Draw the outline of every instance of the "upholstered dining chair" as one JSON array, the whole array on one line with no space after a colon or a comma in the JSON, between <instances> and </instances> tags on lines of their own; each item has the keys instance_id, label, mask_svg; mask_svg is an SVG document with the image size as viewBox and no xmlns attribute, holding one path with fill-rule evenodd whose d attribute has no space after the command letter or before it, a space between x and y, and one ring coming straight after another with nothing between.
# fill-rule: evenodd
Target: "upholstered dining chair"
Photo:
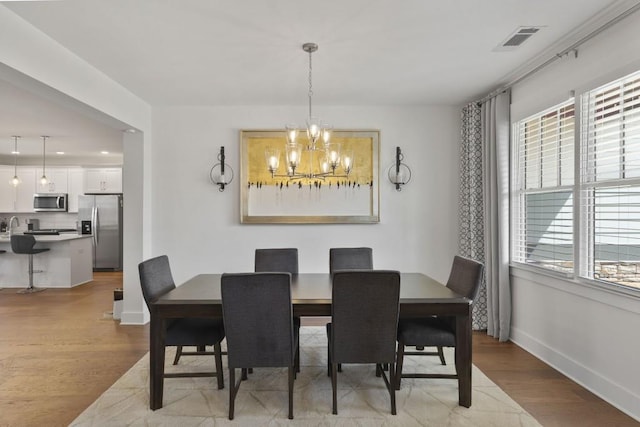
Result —
<instances>
[{"instance_id":1,"label":"upholstered dining chair","mask_svg":"<svg viewBox=\"0 0 640 427\"><path fill-rule=\"evenodd\" d=\"M382 376L391 399L391 414L396 415L395 382L395 349L399 310L400 273L396 271L382 270L338 270L332 276L332 321L327 325L330 371L332 384L333 414L337 414L337 386L338 364L356 363L358 364L371 363L376 365L376 376ZM383 363L390 366L388 379L383 367Z\"/></svg>"},{"instance_id":2,"label":"upholstered dining chair","mask_svg":"<svg viewBox=\"0 0 640 427\"><path fill-rule=\"evenodd\" d=\"M398 342L397 359L396 388L400 389L401 378L440 378L457 379L459 375L455 374L402 373L405 355L420 356L440 355L441 364L445 364L442 347L455 347L456 334L455 317L441 316L431 316L424 318L401 319L398 326ZM483 274L483 264L474 260L455 255L447 285L453 291L474 301L479 290ZM414 346L418 349L426 347L437 347L439 352L429 352L417 351L405 352L405 346Z\"/></svg>"},{"instance_id":3,"label":"upholstered dining chair","mask_svg":"<svg viewBox=\"0 0 640 427\"><path fill-rule=\"evenodd\" d=\"M329 258L330 262L330 273L332 274L337 270L362 269L373 269L372 249L368 247L355 247L351 248L330 248L330 254Z\"/></svg>"},{"instance_id":4,"label":"upholstered dining chair","mask_svg":"<svg viewBox=\"0 0 640 427\"><path fill-rule=\"evenodd\" d=\"M181 355L214 355L216 372L172 373L165 373L164 378L187 377L217 377L218 390L224 388L221 341L226 337L222 319L198 318L177 318L166 322L166 329L165 346L177 346L176 356L172 364L177 365ZM151 303L176 287L171 272L168 257L164 255L141 262L138 267L143 296L148 308L151 310ZM194 346L198 349L193 352L182 351L182 346ZM212 345L214 349L213 353L205 350L205 345Z\"/></svg>"},{"instance_id":5,"label":"upholstered dining chair","mask_svg":"<svg viewBox=\"0 0 640 427\"><path fill-rule=\"evenodd\" d=\"M255 249L254 272L288 272L292 274L298 274L298 248L264 248L264 249ZM294 327L299 329L301 321L299 317L294 317ZM243 379L246 379L246 372L252 373L252 367L247 370L242 372ZM299 373L299 365L298 370Z\"/></svg>"},{"instance_id":6,"label":"upholstered dining chair","mask_svg":"<svg viewBox=\"0 0 640 427\"><path fill-rule=\"evenodd\" d=\"M264 249L255 249L254 272L288 272L292 274L298 274L298 252L297 248L268 248Z\"/></svg>"},{"instance_id":7,"label":"upholstered dining chair","mask_svg":"<svg viewBox=\"0 0 640 427\"><path fill-rule=\"evenodd\" d=\"M339 270L362 269L373 270L373 264L372 249L368 247L346 247L344 248L330 248L329 254L330 268L330 275ZM338 363L338 372L342 372L342 366Z\"/></svg>"},{"instance_id":8,"label":"upholstered dining chair","mask_svg":"<svg viewBox=\"0 0 640 427\"><path fill-rule=\"evenodd\" d=\"M238 368L245 374L249 368L276 367L288 367L289 414L288 418L293 420L293 385L299 359L298 347L299 329L294 327L291 297L291 274L282 272L276 273L259 272L259 273L224 274L221 279L222 304L226 333L229 376L229 420L234 419L234 402L241 383L246 375L242 375L241 380L235 381L235 372Z\"/></svg>"}]
</instances>

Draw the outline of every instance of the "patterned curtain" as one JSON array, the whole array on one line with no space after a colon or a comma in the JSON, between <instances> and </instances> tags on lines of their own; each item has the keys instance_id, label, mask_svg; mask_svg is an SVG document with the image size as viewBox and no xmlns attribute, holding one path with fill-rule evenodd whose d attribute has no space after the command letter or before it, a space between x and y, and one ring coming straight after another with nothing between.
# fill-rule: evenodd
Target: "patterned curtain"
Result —
<instances>
[{"instance_id":1,"label":"patterned curtain","mask_svg":"<svg viewBox=\"0 0 640 427\"><path fill-rule=\"evenodd\" d=\"M460 159L460 170L461 174L459 208L460 216L459 221L459 251L460 255L485 263L485 246L483 204L483 162L482 139L482 120L481 107L479 103L470 103L462 109L462 121ZM486 285L484 278L477 298L474 304L473 311L472 327L476 330L486 330L488 321L487 312Z\"/></svg>"}]
</instances>

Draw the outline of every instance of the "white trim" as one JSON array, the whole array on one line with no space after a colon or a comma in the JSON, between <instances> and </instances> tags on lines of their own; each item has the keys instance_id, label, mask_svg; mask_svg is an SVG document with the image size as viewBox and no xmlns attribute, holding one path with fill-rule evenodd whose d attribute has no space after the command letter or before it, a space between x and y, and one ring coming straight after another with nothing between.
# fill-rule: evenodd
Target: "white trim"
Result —
<instances>
[{"instance_id":1,"label":"white trim","mask_svg":"<svg viewBox=\"0 0 640 427\"><path fill-rule=\"evenodd\" d=\"M604 376L564 354L552 348L516 327L512 327L510 335L511 341L593 393L636 420L640 422L640 397L630 390L619 384L614 383Z\"/></svg>"},{"instance_id":2,"label":"white trim","mask_svg":"<svg viewBox=\"0 0 640 427\"><path fill-rule=\"evenodd\" d=\"M604 304L636 314L640 314L640 290L636 290L616 285L603 284L593 280L570 278L563 278L553 274L544 269L532 267L525 269L513 264L509 271L512 276L533 282L539 285L545 286L580 297Z\"/></svg>"}]
</instances>

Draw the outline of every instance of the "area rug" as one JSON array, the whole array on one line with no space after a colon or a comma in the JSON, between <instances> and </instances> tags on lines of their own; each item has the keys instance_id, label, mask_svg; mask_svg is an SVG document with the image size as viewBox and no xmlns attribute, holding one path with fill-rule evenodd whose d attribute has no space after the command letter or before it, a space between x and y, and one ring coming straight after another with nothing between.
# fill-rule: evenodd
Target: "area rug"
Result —
<instances>
[{"instance_id":1,"label":"area rug","mask_svg":"<svg viewBox=\"0 0 640 427\"><path fill-rule=\"evenodd\" d=\"M152 412L149 408L149 354L145 356L72 422L72 426L216 426L232 425L253 426L335 426L539 426L538 422L473 365L472 407L468 408L458 406L457 380L427 379L403 379L401 390L397 391L397 415L391 415L389 397L382 378L376 377L374 365L345 365L338 377L338 415L331 414L332 397L331 383L326 370L327 357L326 336L324 327L302 327L301 332L301 370L294 384L294 420L288 420L287 379L286 369L257 369L242 383L236 399L235 417L233 421L228 420L228 372L225 367L225 388L218 391L214 378L165 378L163 408ZM445 352L447 366L441 365L437 357L407 357L404 362L407 370L419 369L431 372L453 373L453 352ZM182 357L178 366L172 366L173 352L167 349L166 372L200 369L214 370L212 357Z\"/></svg>"}]
</instances>

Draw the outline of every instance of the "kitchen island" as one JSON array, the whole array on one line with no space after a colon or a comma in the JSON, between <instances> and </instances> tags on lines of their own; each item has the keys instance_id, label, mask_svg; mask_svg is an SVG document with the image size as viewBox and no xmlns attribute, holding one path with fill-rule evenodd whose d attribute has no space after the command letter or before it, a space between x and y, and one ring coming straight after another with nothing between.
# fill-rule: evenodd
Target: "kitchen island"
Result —
<instances>
[{"instance_id":1,"label":"kitchen island","mask_svg":"<svg viewBox=\"0 0 640 427\"><path fill-rule=\"evenodd\" d=\"M80 235L71 232L70 234L48 235L36 235L36 248L50 248L50 250L33 256L34 270L43 270L39 273L34 273L34 286L41 288L70 288L93 280L93 260L91 235ZM28 255L12 253L9 237L5 235L0 235L0 249L7 252L0 254L0 287L7 288L26 288L29 282L28 271Z\"/></svg>"}]
</instances>

